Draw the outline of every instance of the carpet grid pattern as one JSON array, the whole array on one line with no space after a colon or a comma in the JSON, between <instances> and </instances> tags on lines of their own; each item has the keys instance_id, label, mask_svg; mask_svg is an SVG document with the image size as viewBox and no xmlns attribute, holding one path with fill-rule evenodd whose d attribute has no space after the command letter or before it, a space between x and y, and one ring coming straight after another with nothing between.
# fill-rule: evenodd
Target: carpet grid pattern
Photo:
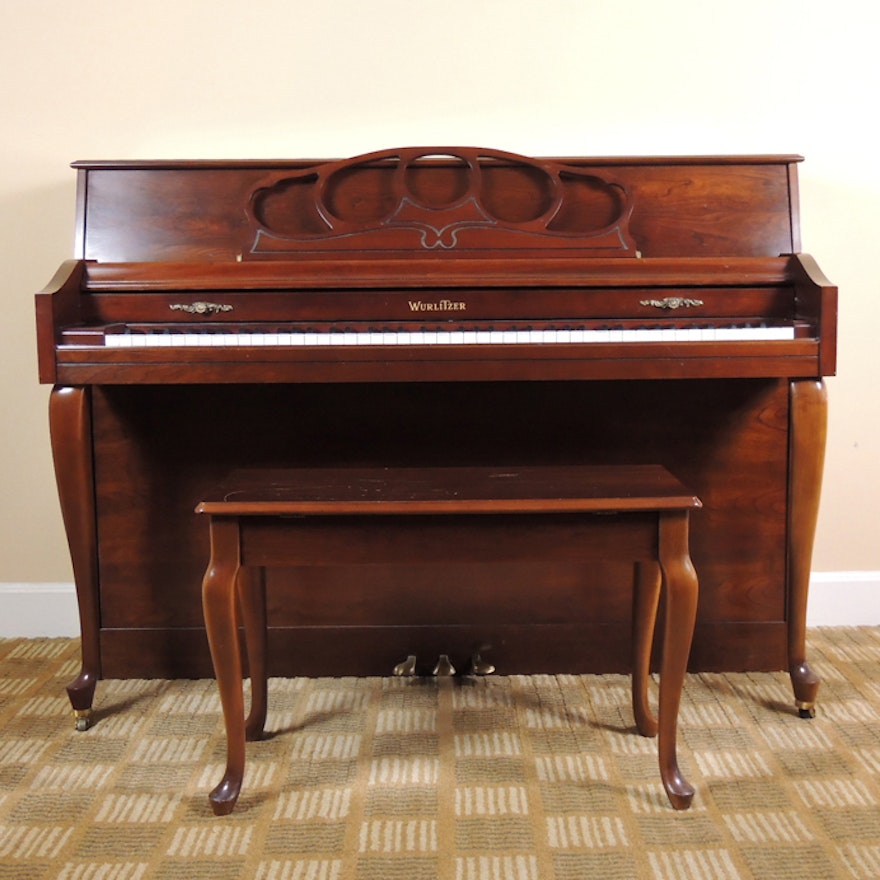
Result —
<instances>
[{"instance_id":1,"label":"carpet grid pattern","mask_svg":"<svg viewBox=\"0 0 880 880\"><path fill-rule=\"evenodd\" d=\"M76 732L63 686L78 671L78 642L70 639L0 640L0 880L423 880L705 880L872 879L880 876L880 629L824 628L809 631L811 665L823 679L816 719L797 718L786 674L689 674L680 717L679 761L698 793L689 812L673 812L660 785L655 742L635 733L627 676L534 675L469 679L320 678L270 679L267 739L249 745L243 794L232 816L214 818L206 797L224 770L226 745L213 681L108 681L99 683L94 724L87 732Z\"/></svg>"}]
</instances>

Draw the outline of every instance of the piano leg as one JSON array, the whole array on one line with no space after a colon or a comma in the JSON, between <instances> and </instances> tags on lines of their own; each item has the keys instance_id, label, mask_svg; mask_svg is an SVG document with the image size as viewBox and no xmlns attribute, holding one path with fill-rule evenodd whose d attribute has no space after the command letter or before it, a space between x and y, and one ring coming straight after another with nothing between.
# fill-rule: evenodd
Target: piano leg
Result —
<instances>
[{"instance_id":1,"label":"piano leg","mask_svg":"<svg viewBox=\"0 0 880 880\"><path fill-rule=\"evenodd\" d=\"M826 441L827 411L827 397L824 381L812 379L792 381L790 389L789 554L788 653L789 667L796 705L802 717L812 717L820 681L807 664L805 647L807 603L814 536L817 520Z\"/></svg>"},{"instance_id":2,"label":"piano leg","mask_svg":"<svg viewBox=\"0 0 880 880\"><path fill-rule=\"evenodd\" d=\"M81 647L82 661L80 673L66 688L74 712L77 730L88 729L96 685L101 675L99 639L99 612L96 521L93 488L91 392L88 388L57 386L51 393L49 405L50 433L60 505L67 536L76 588L81 631Z\"/></svg>"}]
</instances>

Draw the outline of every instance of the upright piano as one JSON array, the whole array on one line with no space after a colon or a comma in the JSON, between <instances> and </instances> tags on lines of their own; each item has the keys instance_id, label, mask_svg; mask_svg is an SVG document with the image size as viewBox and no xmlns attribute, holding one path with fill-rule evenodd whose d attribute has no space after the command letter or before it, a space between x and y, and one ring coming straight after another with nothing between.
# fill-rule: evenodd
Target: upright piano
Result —
<instances>
[{"instance_id":1,"label":"upright piano","mask_svg":"<svg viewBox=\"0 0 880 880\"><path fill-rule=\"evenodd\" d=\"M82 633L82 669L67 690L75 711L88 714L99 678L210 676L211 666L201 618L200 582L208 552L206 526L192 511L228 471L244 467L397 466L660 463L686 482L705 504L692 521L692 555L701 579L701 599L691 661L693 671L789 670L797 707L809 714L820 684L805 655L805 612L825 446L826 396L823 377L835 373L836 290L800 246L796 156L535 159L490 149L434 147L387 150L341 161L94 161L74 163L78 176L76 254L36 298L40 381L51 384L50 425L57 482L76 584ZM587 570L551 557L520 563L413 564L350 567L334 564L272 571L268 592L270 675L386 674L411 654L422 672L446 654L460 670L478 658L504 673L624 671L628 665L633 576L627 560Z\"/></svg>"}]
</instances>

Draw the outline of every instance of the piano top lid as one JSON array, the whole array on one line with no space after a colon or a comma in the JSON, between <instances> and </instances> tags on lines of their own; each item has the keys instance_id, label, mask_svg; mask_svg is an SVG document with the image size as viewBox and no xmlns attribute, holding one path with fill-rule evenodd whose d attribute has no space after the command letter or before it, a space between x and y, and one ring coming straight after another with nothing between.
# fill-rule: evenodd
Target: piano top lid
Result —
<instances>
[{"instance_id":1,"label":"piano top lid","mask_svg":"<svg viewBox=\"0 0 880 880\"><path fill-rule=\"evenodd\" d=\"M79 170L204 170L221 169L225 170L246 169L301 169L330 162L340 162L339 158L329 159L311 158L293 159L271 158L211 159L158 159L76 160L70 163L70 167ZM766 154L670 155L646 156L550 157L538 157L537 161L546 161L578 167L589 167L674 165L788 165L805 161L804 156L795 153L787 154ZM433 152L439 148L429 148Z\"/></svg>"},{"instance_id":2,"label":"piano top lid","mask_svg":"<svg viewBox=\"0 0 880 880\"><path fill-rule=\"evenodd\" d=\"M380 151L349 159L323 162L287 160L74 162L80 173L77 257L104 262L290 260L316 255L374 260L392 256L417 256L453 260L476 256L515 257L526 254L548 259L654 256L774 256L799 250L795 155L748 156L534 159L506 152L467 147L417 147Z\"/></svg>"}]
</instances>

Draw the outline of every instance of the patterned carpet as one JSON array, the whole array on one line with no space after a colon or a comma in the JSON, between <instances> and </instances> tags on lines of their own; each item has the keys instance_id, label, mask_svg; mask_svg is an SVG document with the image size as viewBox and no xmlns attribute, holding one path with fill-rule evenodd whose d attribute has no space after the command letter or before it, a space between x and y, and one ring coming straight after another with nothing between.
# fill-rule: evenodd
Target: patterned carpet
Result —
<instances>
[{"instance_id":1,"label":"patterned carpet","mask_svg":"<svg viewBox=\"0 0 880 880\"><path fill-rule=\"evenodd\" d=\"M797 719L786 675L689 675L681 714L680 763L698 792L690 812L672 812L659 785L655 743L634 733L627 678L620 676L490 677L478 680L362 679L272 679L270 685L269 740L248 745L248 766L242 798L231 817L213 818L206 795L222 774L225 754L218 702L212 681L110 681L99 684L96 722L88 732L75 733L63 686L78 670L78 642L71 640L0 640L0 876L4 880L225 880L555 880L673 878L677 880L880 878L880 628L811 629L808 644L813 667L824 678L817 719Z\"/></svg>"}]
</instances>

